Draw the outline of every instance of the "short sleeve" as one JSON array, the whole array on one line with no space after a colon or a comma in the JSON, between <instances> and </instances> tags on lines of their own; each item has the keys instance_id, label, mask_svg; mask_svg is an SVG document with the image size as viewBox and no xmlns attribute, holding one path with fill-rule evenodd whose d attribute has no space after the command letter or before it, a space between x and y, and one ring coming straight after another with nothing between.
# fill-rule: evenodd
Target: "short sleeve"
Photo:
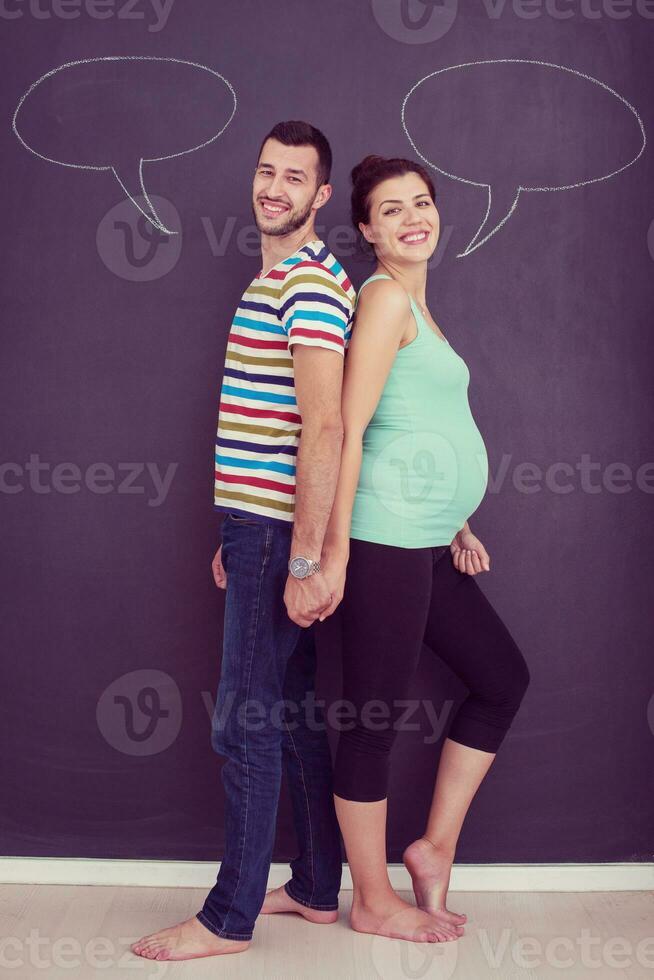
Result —
<instances>
[{"instance_id":1,"label":"short sleeve","mask_svg":"<svg viewBox=\"0 0 654 980\"><path fill-rule=\"evenodd\" d=\"M331 271L319 262L301 262L292 268L281 287L279 317L288 339L289 350L294 343L331 349L344 355L353 309L352 300Z\"/></svg>"}]
</instances>

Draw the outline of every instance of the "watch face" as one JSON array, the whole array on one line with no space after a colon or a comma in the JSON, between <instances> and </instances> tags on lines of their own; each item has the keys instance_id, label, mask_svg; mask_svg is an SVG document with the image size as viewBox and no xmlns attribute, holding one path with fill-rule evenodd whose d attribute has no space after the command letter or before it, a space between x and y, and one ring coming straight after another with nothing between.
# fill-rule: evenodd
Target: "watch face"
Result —
<instances>
[{"instance_id":1,"label":"watch face","mask_svg":"<svg viewBox=\"0 0 654 980\"><path fill-rule=\"evenodd\" d=\"M309 570L309 563L304 557L297 557L292 559L290 565L292 574L298 578L305 578Z\"/></svg>"}]
</instances>

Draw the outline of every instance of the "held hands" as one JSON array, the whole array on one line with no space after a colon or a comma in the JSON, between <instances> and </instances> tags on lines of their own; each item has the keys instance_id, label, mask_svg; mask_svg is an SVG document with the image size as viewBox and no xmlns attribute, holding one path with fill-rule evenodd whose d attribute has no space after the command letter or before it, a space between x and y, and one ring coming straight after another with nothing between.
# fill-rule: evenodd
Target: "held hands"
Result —
<instances>
[{"instance_id":1,"label":"held hands","mask_svg":"<svg viewBox=\"0 0 654 980\"><path fill-rule=\"evenodd\" d=\"M490 558L481 541L470 531L460 531L455 536L450 546L454 566L459 572L472 575L482 571L490 571Z\"/></svg>"},{"instance_id":2,"label":"held hands","mask_svg":"<svg viewBox=\"0 0 654 980\"><path fill-rule=\"evenodd\" d=\"M297 579L289 574L285 588L284 599L289 617L299 625L306 628L318 618L322 620L332 613L342 598L345 575L346 558L338 584L332 585L335 581L335 575L330 562L327 573L319 572L303 580ZM215 584L218 588L226 589L227 575L222 562L222 543L212 561L212 571Z\"/></svg>"},{"instance_id":3,"label":"held hands","mask_svg":"<svg viewBox=\"0 0 654 980\"><path fill-rule=\"evenodd\" d=\"M343 597L349 553L337 553L326 549L321 556L321 571L299 581L289 574L284 597L289 617L295 622L304 627L310 626L316 619L323 621L334 612Z\"/></svg>"},{"instance_id":4,"label":"held hands","mask_svg":"<svg viewBox=\"0 0 654 980\"><path fill-rule=\"evenodd\" d=\"M284 600L289 618L302 627L309 627L320 616L322 612L331 602L331 594L324 576L321 570L303 579L296 578L289 573L286 584L284 595Z\"/></svg>"}]
</instances>

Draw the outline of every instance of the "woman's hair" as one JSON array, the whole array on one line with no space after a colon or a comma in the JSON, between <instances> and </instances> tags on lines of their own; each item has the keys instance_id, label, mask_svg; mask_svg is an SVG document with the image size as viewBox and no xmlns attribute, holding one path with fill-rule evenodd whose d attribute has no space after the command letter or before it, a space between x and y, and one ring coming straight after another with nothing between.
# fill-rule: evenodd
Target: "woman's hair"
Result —
<instances>
[{"instance_id":1,"label":"woman's hair","mask_svg":"<svg viewBox=\"0 0 654 980\"><path fill-rule=\"evenodd\" d=\"M360 222L369 223L370 196L375 187L384 180L412 172L417 174L424 180L432 200L435 204L435 189L430 175L422 165L411 160L400 158L386 158L372 154L367 156L351 170L352 191L351 196L351 219L357 234L357 241L362 251L369 255L374 255L374 247L365 239L358 226Z\"/></svg>"}]
</instances>

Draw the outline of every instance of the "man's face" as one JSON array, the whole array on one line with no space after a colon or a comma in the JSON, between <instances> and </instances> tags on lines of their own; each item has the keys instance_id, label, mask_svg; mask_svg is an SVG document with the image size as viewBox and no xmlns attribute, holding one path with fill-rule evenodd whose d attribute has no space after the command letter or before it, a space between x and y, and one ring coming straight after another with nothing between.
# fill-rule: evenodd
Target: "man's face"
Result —
<instances>
[{"instance_id":1,"label":"man's face","mask_svg":"<svg viewBox=\"0 0 654 980\"><path fill-rule=\"evenodd\" d=\"M309 217L318 191L317 182L318 153L313 146L287 146L274 139L268 139L263 146L254 177L252 206L256 223L260 232L273 236L282 236L291 233L301 227Z\"/></svg>"}]
</instances>

